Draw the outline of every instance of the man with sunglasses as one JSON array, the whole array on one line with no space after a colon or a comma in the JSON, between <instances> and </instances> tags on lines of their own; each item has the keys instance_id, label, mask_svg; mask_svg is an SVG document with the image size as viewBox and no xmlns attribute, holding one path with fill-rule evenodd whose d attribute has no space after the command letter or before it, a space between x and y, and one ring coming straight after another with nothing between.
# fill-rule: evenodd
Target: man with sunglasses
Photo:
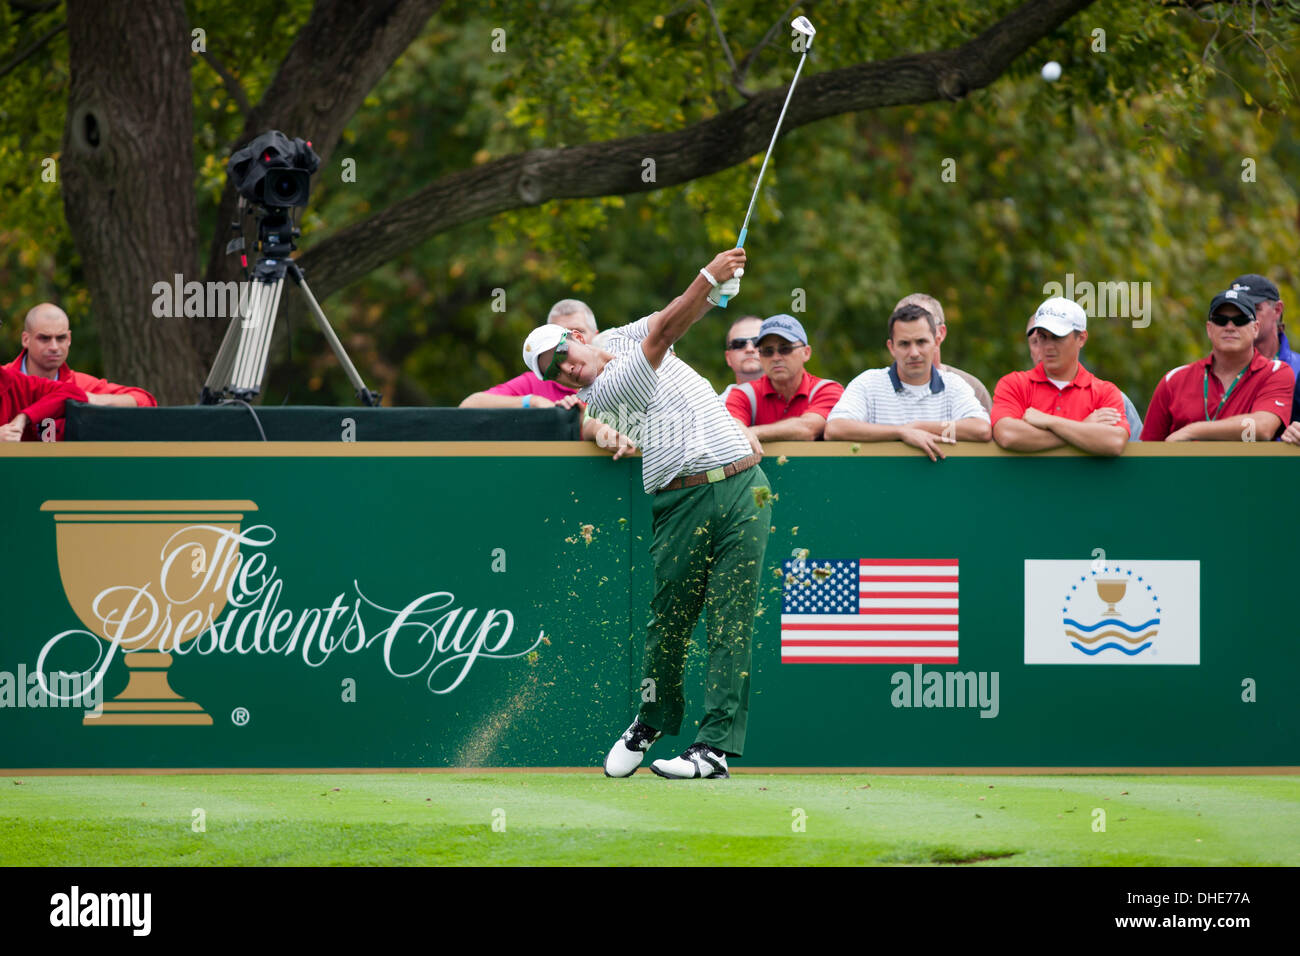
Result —
<instances>
[{"instance_id":1,"label":"man with sunglasses","mask_svg":"<svg viewBox=\"0 0 1300 956\"><path fill-rule=\"evenodd\" d=\"M1293 394L1291 418L1293 423L1300 418L1300 355L1291 348L1285 330L1283 320L1284 304L1281 300L1278 288L1270 279L1258 274L1245 274L1234 279L1230 288L1247 291L1255 307L1258 328L1254 347L1267 359L1277 358L1287 363L1297 377L1296 390Z\"/></svg>"},{"instance_id":2,"label":"man with sunglasses","mask_svg":"<svg viewBox=\"0 0 1300 956\"><path fill-rule=\"evenodd\" d=\"M1255 301L1246 290L1232 288L1213 297L1206 326L1212 347L1209 357L1174 369L1164 376L1153 393L1142 434L1142 441L1239 440L1270 441L1290 421L1295 375L1289 366L1278 358L1267 359L1255 347L1257 328Z\"/></svg>"},{"instance_id":3,"label":"man with sunglasses","mask_svg":"<svg viewBox=\"0 0 1300 956\"><path fill-rule=\"evenodd\" d=\"M663 734L679 734L684 714L683 671L690 636L707 605L708 665L704 713L695 742L677 758L654 761L653 772L669 778L728 777L727 758L742 755L746 736L753 623L771 516L767 509L770 488L748 435L722 406L709 383L669 349L724 295L735 296L740 289L736 273L746 262L743 248L718 254L681 295L658 312L611 331L603 349L592 346L584 334L544 325L530 333L523 346L523 361L537 376L577 389L588 410L636 440L642 449L642 486L651 496L655 587L645 646L643 674L654 691L642 704L635 720L608 752L603 768L609 777L628 777L635 772L649 746Z\"/></svg>"},{"instance_id":4,"label":"man with sunglasses","mask_svg":"<svg viewBox=\"0 0 1300 956\"><path fill-rule=\"evenodd\" d=\"M757 316L744 316L736 321L728 331L723 359L736 377L734 383L728 384L720 396L724 401L737 386L754 381L762 376L763 372L759 359L758 344L759 331L763 320Z\"/></svg>"},{"instance_id":5,"label":"man with sunglasses","mask_svg":"<svg viewBox=\"0 0 1300 956\"><path fill-rule=\"evenodd\" d=\"M726 398L727 411L759 440L783 440L812 441L822 438L827 418L845 389L833 380L817 378L804 369L812 351L803 327L792 315L780 314L764 320L759 330L758 349L763 375L754 382L739 385L730 391Z\"/></svg>"}]
</instances>

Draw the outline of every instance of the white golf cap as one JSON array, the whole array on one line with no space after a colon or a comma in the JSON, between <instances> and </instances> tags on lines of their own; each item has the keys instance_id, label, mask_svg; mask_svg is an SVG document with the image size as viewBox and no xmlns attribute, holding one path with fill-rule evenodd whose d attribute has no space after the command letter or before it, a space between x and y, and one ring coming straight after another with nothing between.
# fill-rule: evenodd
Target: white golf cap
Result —
<instances>
[{"instance_id":1,"label":"white golf cap","mask_svg":"<svg viewBox=\"0 0 1300 956\"><path fill-rule=\"evenodd\" d=\"M1072 300L1061 297L1053 297L1043 302L1035 313L1029 331L1040 327L1057 336L1064 336L1074 331L1086 331L1087 317L1082 307Z\"/></svg>"},{"instance_id":2,"label":"white golf cap","mask_svg":"<svg viewBox=\"0 0 1300 956\"><path fill-rule=\"evenodd\" d=\"M526 337L523 347L523 359L527 367L539 378L543 378L544 369L539 367L539 359L542 354L554 348L569 335L569 330L559 325L548 324L537 327Z\"/></svg>"}]
</instances>

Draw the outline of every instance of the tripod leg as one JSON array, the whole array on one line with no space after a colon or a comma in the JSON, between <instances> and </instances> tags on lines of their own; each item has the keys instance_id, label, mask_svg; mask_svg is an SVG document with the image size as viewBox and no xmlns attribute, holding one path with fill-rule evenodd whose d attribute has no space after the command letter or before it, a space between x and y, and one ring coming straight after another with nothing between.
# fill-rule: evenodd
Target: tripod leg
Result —
<instances>
[{"instance_id":1,"label":"tripod leg","mask_svg":"<svg viewBox=\"0 0 1300 956\"><path fill-rule=\"evenodd\" d=\"M277 276L256 277L247 284L247 301L241 301L240 314L232 319L200 397L200 404L214 404L223 398L231 396L247 401L255 397L260 392L268 358L285 273L281 269Z\"/></svg>"},{"instance_id":2,"label":"tripod leg","mask_svg":"<svg viewBox=\"0 0 1300 956\"><path fill-rule=\"evenodd\" d=\"M242 318L237 313L230 322L209 375L204 384L200 398L200 404L216 404L220 399L229 382L229 378L240 343Z\"/></svg>"},{"instance_id":3,"label":"tripod leg","mask_svg":"<svg viewBox=\"0 0 1300 956\"><path fill-rule=\"evenodd\" d=\"M284 278L283 274L270 283L255 278L251 284L247 314L241 324L243 336L231 382L232 391L238 396L256 395L261 389L269 354Z\"/></svg>"},{"instance_id":4,"label":"tripod leg","mask_svg":"<svg viewBox=\"0 0 1300 956\"><path fill-rule=\"evenodd\" d=\"M294 263L289 262L289 273L303 292L314 316L336 357L342 366L360 401L366 406L376 406L380 404L381 395L367 388L331 326L328 320L308 286L299 268Z\"/></svg>"}]
</instances>

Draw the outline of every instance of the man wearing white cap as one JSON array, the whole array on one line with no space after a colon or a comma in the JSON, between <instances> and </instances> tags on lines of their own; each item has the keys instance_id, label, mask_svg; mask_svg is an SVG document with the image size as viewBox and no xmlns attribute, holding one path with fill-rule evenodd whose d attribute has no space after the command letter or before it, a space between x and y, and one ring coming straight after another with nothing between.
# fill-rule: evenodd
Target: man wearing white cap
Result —
<instances>
[{"instance_id":1,"label":"man wearing white cap","mask_svg":"<svg viewBox=\"0 0 1300 956\"><path fill-rule=\"evenodd\" d=\"M678 734L684 714L683 671L689 638L707 604L708 664L704 713L695 742L677 758L653 761L653 772L668 778L728 777L727 758L741 756L746 735L753 621L770 522L768 482L758 464L762 454L719 402L709 384L669 349L723 295L736 296L746 253L740 248L719 254L680 295L660 311L610 332L604 348L593 347L582 332L544 325L530 333L523 346L524 361L537 376L576 389L589 411L638 443L642 450L643 488L654 497L652 555L656 581L642 671L655 691L605 758L604 771L610 777L632 776L650 745L663 734Z\"/></svg>"},{"instance_id":2,"label":"man wearing white cap","mask_svg":"<svg viewBox=\"0 0 1300 956\"><path fill-rule=\"evenodd\" d=\"M1081 349L1087 340L1086 313L1076 302L1058 296L1044 301L1036 311L1028 333L1035 338L1041 360L1032 370L1012 372L1002 377L995 387L991 417L994 441L1007 450L1030 452L1071 445L1094 455L1121 455L1130 433L1118 387L1093 375L1077 360Z\"/></svg>"}]
</instances>

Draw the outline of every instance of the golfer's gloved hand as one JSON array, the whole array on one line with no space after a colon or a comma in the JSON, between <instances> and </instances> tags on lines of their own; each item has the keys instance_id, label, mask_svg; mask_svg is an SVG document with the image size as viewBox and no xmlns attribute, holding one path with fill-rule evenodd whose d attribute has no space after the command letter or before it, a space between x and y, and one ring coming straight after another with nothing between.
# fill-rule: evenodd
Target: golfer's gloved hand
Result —
<instances>
[{"instance_id":1,"label":"golfer's gloved hand","mask_svg":"<svg viewBox=\"0 0 1300 956\"><path fill-rule=\"evenodd\" d=\"M722 296L727 296L729 299L737 296L740 288L740 278L733 277L713 287L707 296L709 302L714 305L718 305Z\"/></svg>"}]
</instances>

